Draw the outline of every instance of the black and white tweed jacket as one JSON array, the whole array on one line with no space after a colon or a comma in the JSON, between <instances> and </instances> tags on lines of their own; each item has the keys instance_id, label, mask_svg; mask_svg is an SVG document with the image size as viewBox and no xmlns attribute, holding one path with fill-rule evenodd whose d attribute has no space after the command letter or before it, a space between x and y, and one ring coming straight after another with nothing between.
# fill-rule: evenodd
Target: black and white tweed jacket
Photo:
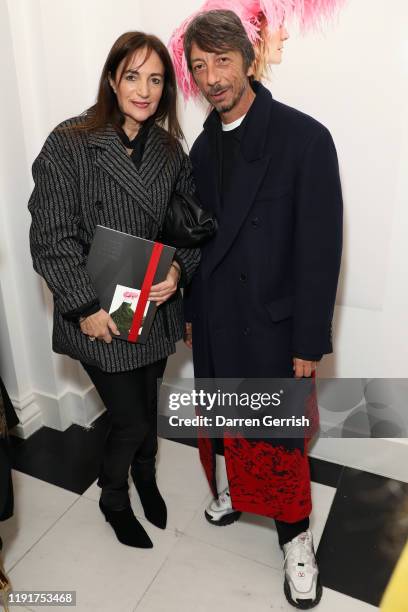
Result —
<instances>
[{"instance_id":1,"label":"black and white tweed jacket","mask_svg":"<svg viewBox=\"0 0 408 612\"><path fill-rule=\"evenodd\" d=\"M189 159L180 145L172 152L166 145L166 135L163 129L155 125L150 129L140 167L136 169L114 128L110 126L99 132L73 132L66 128L83 120L81 116L65 121L52 131L35 161L32 168L35 185L28 207L31 214L30 243L34 269L44 278L54 297L53 351L96 366L107 372L120 372L147 365L175 352L175 342L183 336L182 298L180 291L158 309L148 341L144 346L115 339L110 345L102 341L91 342L81 331L78 324L64 317L68 313L98 298L86 270L86 258L97 224L149 239L155 239L161 226L173 189L189 193L194 192L194 183ZM178 249L176 255L182 267L185 285L189 282L199 262L199 251L195 249Z\"/></svg>"}]
</instances>

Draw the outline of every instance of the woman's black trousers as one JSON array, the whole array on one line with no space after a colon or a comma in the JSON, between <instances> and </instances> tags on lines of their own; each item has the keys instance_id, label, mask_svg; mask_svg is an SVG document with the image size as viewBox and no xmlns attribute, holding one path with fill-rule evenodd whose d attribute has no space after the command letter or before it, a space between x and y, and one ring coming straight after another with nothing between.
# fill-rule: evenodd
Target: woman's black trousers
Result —
<instances>
[{"instance_id":1,"label":"woman's black trousers","mask_svg":"<svg viewBox=\"0 0 408 612\"><path fill-rule=\"evenodd\" d=\"M101 499L104 505L113 509L120 509L129 504L128 487L128 477L129 467L143 478L155 478L155 459L157 451L157 380L163 377L167 359L163 359L152 364L129 371L117 373L106 373L97 367L82 363L100 396L108 412L110 423L110 428L106 438L97 484L102 488Z\"/></svg>"}]
</instances>

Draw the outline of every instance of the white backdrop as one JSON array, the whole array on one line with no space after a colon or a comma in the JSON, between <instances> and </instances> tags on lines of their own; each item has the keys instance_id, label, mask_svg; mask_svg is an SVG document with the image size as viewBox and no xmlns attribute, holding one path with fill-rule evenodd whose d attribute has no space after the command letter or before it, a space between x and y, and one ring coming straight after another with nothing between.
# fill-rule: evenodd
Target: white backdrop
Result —
<instances>
[{"instance_id":1,"label":"white backdrop","mask_svg":"<svg viewBox=\"0 0 408 612\"><path fill-rule=\"evenodd\" d=\"M347 377L408 377L408 285L405 264L407 260L408 124L405 107L408 96L408 9L405 0L392 0L392 7L380 0L349 0L338 21L324 33L301 37L289 26L291 37L285 45L283 65L274 68L270 88L275 98L314 116L330 129L338 150L345 201L345 232L344 253L334 326L335 354L324 359L320 374ZM73 361L50 353L50 302L48 292L32 271L28 245L29 215L26 206L32 186L30 167L49 131L60 121L81 112L94 101L99 74L108 51L117 36L126 30L141 29L152 32L167 42L173 28L201 4L201 0L179 0L173 3L161 0L0 0L0 44L4 93L2 97L0 160L0 331L1 335L0 366L23 422L22 435L27 435L44 423L63 429L73 421L86 424L98 410L87 378ZM189 146L200 131L205 111L203 106L180 103L182 122ZM191 376L192 370L189 352L180 345L177 355L171 358L167 375Z\"/></svg>"}]
</instances>

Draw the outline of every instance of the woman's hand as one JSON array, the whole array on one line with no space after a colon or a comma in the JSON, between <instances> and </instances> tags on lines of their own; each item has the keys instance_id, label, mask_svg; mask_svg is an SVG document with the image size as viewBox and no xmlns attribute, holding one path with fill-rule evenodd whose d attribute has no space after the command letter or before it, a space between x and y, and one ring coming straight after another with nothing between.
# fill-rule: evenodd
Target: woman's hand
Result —
<instances>
[{"instance_id":1,"label":"woman's hand","mask_svg":"<svg viewBox=\"0 0 408 612\"><path fill-rule=\"evenodd\" d=\"M180 279L181 273L180 265L176 262L172 262L171 266L167 275L166 280L162 282L152 286L148 299L156 302L158 306L163 303L171 297L177 290L178 283Z\"/></svg>"},{"instance_id":2,"label":"woman's hand","mask_svg":"<svg viewBox=\"0 0 408 612\"><path fill-rule=\"evenodd\" d=\"M108 343L112 343L112 333L116 335L121 335L115 323L109 314L105 310L101 309L94 314L88 316L84 319L80 318L80 327L82 332L89 337L90 340L100 339Z\"/></svg>"}]
</instances>

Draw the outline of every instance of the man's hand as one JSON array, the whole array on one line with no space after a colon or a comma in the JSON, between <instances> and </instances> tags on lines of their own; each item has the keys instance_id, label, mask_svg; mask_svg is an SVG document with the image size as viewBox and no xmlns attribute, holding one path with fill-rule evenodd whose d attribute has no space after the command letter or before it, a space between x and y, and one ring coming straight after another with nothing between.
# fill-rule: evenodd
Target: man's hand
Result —
<instances>
[{"instance_id":1,"label":"man's hand","mask_svg":"<svg viewBox=\"0 0 408 612\"><path fill-rule=\"evenodd\" d=\"M101 309L99 311L82 319L80 317L80 327L82 332L86 335L90 337L90 340L95 339L99 339L111 344L112 340L111 332L116 335L121 335L115 323L109 314L105 310Z\"/></svg>"},{"instance_id":2,"label":"man's hand","mask_svg":"<svg viewBox=\"0 0 408 612\"><path fill-rule=\"evenodd\" d=\"M191 322L187 322L185 323L184 342L188 348L192 349L193 344L192 337L192 324Z\"/></svg>"},{"instance_id":3,"label":"man's hand","mask_svg":"<svg viewBox=\"0 0 408 612\"><path fill-rule=\"evenodd\" d=\"M156 302L158 306L163 303L171 297L177 290L178 283L180 279L181 274L181 270L179 265L177 262L173 262L171 265L165 281L152 286L150 292L148 299Z\"/></svg>"},{"instance_id":4,"label":"man's hand","mask_svg":"<svg viewBox=\"0 0 408 612\"><path fill-rule=\"evenodd\" d=\"M317 365L316 361L309 361L294 357L293 360L293 369L295 373L295 378L309 377L313 374L311 373L316 370Z\"/></svg>"}]
</instances>

